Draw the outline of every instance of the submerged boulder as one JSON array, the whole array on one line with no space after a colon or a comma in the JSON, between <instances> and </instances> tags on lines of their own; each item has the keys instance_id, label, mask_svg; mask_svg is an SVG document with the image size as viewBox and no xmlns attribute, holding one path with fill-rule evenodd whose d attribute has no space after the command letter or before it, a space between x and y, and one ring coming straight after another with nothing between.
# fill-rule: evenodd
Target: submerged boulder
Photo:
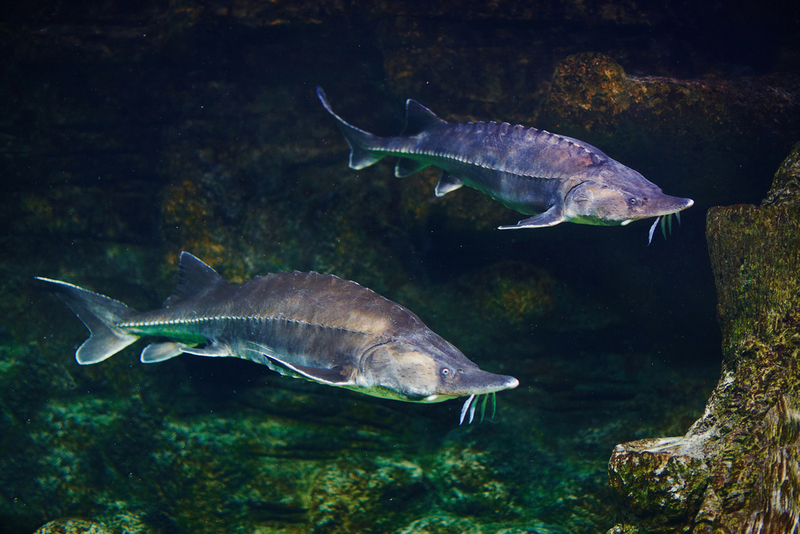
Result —
<instances>
[{"instance_id":1,"label":"submerged boulder","mask_svg":"<svg viewBox=\"0 0 800 534\"><path fill-rule=\"evenodd\" d=\"M610 483L620 500L623 524L615 526L616 532L796 532L800 525L800 319L800 149L799 143L777 172L770 192L761 206L743 205L712 208L707 216L707 237L718 294L718 315L723 337L723 373L703 415L683 437L636 441L616 446L609 464Z\"/></svg>"},{"instance_id":2,"label":"submerged boulder","mask_svg":"<svg viewBox=\"0 0 800 534\"><path fill-rule=\"evenodd\" d=\"M39 528L34 534L108 534L108 530L100 524L92 521L79 518L65 518L51 521Z\"/></svg>"}]
</instances>

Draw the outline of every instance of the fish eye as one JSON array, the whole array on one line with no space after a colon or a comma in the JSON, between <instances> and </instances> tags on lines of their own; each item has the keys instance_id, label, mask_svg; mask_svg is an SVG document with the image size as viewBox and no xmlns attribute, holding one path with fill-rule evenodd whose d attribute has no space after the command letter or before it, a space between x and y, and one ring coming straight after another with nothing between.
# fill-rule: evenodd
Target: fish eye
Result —
<instances>
[{"instance_id":1,"label":"fish eye","mask_svg":"<svg viewBox=\"0 0 800 534\"><path fill-rule=\"evenodd\" d=\"M628 199L628 203L630 206L634 206L638 203L637 198L633 197L632 197Z\"/></svg>"},{"instance_id":2,"label":"fish eye","mask_svg":"<svg viewBox=\"0 0 800 534\"><path fill-rule=\"evenodd\" d=\"M441 374L444 376L448 376L450 373L451 372L449 368L444 367L444 368L441 369Z\"/></svg>"}]
</instances>

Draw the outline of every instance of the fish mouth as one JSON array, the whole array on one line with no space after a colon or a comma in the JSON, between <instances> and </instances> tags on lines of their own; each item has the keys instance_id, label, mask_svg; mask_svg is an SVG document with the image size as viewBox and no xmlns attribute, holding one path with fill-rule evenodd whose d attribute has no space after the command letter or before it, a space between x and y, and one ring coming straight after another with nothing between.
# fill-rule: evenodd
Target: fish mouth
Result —
<instances>
[{"instance_id":1,"label":"fish mouth","mask_svg":"<svg viewBox=\"0 0 800 534\"><path fill-rule=\"evenodd\" d=\"M491 373L481 372L482 375L488 375L492 377L492 384L486 384L479 388L472 388L469 392L469 396L462 406L459 421L459 425L463 424L468 413L469 415L468 423L471 424L475 416L476 408L480 403L480 421L483 421L488 400L490 396L492 400L492 411L490 420L494 418L496 407L496 392L515 388L519 385L519 381L514 377L502 375L495 375Z\"/></svg>"},{"instance_id":2,"label":"fish mouth","mask_svg":"<svg viewBox=\"0 0 800 534\"><path fill-rule=\"evenodd\" d=\"M680 210L661 215L657 216L656 217L650 229L648 235L648 245L652 244L652 239L656 228L660 221L663 236L666 240L667 232L672 233L672 221L673 215L677 220L680 225ZM688 201L687 205L683 209L690 207L694 204L694 201L690 199L683 199ZM629 222L631 221L626 221L623 225Z\"/></svg>"},{"instance_id":3,"label":"fish mouth","mask_svg":"<svg viewBox=\"0 0 800 534\"><path fill-rule=\"evenodd\" d=\"M480 422L484 421L485 412L488 399L491 397L492 403L492 412L489 420L493 420L496 412L496 391L504 389L513 389L519 385L519 381L512 377L503 377L509 379L506 387L493 391L480 394L471 394L464 403L460 412L459 425L463 424L468 413L469 415L468 424L472 423L474 419L477 406L480 402Z\"/></svg>"},{"instance_id":4,"label":"fish mouth","mask_svg":"<svg viewBox=\"0 0 800 534\"><path fill-rule=\"evenodd\" d=\"M485 383L480 386L475 386L465 385L465 387L454 390L433 394L425 397L423 402L430 403L434 403L465 396L470 396L474 397L491 394L508 389L513 389L519 386L519 380L510 376L501 375L480 371L482 380L489 376L491 383Z\"/></svg>"}]
</instances>

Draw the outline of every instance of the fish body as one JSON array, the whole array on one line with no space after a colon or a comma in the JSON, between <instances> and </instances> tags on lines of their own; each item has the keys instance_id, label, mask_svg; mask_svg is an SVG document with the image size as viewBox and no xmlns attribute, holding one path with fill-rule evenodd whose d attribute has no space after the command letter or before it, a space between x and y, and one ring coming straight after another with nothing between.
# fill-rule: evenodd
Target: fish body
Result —
<instances>
[{"instance_id":1,"label":"fish body","mask_svg":"<svg viewBox=\"0 0 800 534\"><path fill-rule=\"evenodd\" d=\"M179 281L175 291L159 309L139 313L117 301L65 282L43 278L86 325L92 335L75 353L79 364L94 364L106 359L142 337L160 338L141 352L142 363L155 363L183 354L213 357L237 357L265 365L282 374L358 391L369 395L411 402L438 402L457 397L481 395L515 387L519 384L515 378L482 371L455 347L433 332L411 311L356 283L317 273L283 272L257 277L240 285L228 283L211 268L189 253L182 252L179 264Z\"/></svg>"},{"instance_id":2,"label":"fish body","mask_svg":"<svg viewBox=\"0 0 800 534\"><path fill-rule=\"evenodd\" d=\"M395 171L396 177L405 177L432 165L443 170L434 194L440 197L465 185L477 189L516 211L533 216L501 229L533 228L551 226L564 222L597 225L624 225L635 220L673 214L694 205L691 199L665 195L659 187L646 179L638 172L614 160L595 147L577 139L508 123L482 122L452 125L412 99L406 101L406 128L398 137L379 137L350 125L333 112L322 89L318 87L317 94L325 109L334 116L351 149L350 168L362 169L387 156L399 156Z\"/></svg>"}]
</instances>

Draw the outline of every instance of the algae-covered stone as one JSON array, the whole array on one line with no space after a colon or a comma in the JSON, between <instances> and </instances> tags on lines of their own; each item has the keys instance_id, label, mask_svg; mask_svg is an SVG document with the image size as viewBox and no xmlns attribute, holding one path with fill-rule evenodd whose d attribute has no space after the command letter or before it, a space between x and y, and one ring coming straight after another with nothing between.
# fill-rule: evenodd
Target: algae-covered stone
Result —
<instances>
[{"instance_id":1,"label":"algae-covered stone","mask_svg":"<svg viewBox=\"0 0 800 534\"><path fill-rule=\"evenodd\" d=\"M797 145L774 180L775 187L762 207L740 205L709 210L707 235L718 295L718 313L723 339L722 377L707 406L705 413L682 438L673 438L658 450L662 460L639 472L636 467L652 461L652 451L638 443L619 445L610 460L610 482L621 499L626 522L650 532L666 532L675 529L694 532L795 532L800 521L800 312L800 202L793 189L798 177L800 149ZM684 502L683 510L673 507L669 525L662 521L665 502ZM665 479L663 475L670 462L681 467ZM651 500L653 495L663 495L665 500Z\"/></svg>"},{"instance_id":2,"label":"algae-covered stone","mask_svg":"<svg viewBox=\"0 0 800 534\"><path fill-rule=\"evenodd\" d=\"M110 534L110 531L101 524L89 520L77 518L65 518L51 521L39 528L34 534Z\"/></svg>"},{"instance_id":3,"label":"algae-covered stone","mask_svg":"<svg viewBox=\"0 0 800 534\"><path fill-rule=\"evenodd\" d=\"M707 485L708 476L703 458L695 456L685 450L677 452L673 449L681 443L681 438L643 439L615 447L609 467L610 486L621 496L621 510L625 518L646 520L648 531L667 531L682 527L688 517L692 517L697 511L699 503Z\"/></svg>"},{"instance_id":4,"label":"algae-covered stone","mask_svg":"<svg viewBox=\"0 0 800 534\"><path fill-rule=\"evenodd\" d=\"M777 206L784 205L797 207L800 203L800 157L796 157L800 149L800 142L794 148L791 156L786 159L776 173L774 177L771 189L766 198L762 203L762 206Z\"/></svg>"}]
</instances>

